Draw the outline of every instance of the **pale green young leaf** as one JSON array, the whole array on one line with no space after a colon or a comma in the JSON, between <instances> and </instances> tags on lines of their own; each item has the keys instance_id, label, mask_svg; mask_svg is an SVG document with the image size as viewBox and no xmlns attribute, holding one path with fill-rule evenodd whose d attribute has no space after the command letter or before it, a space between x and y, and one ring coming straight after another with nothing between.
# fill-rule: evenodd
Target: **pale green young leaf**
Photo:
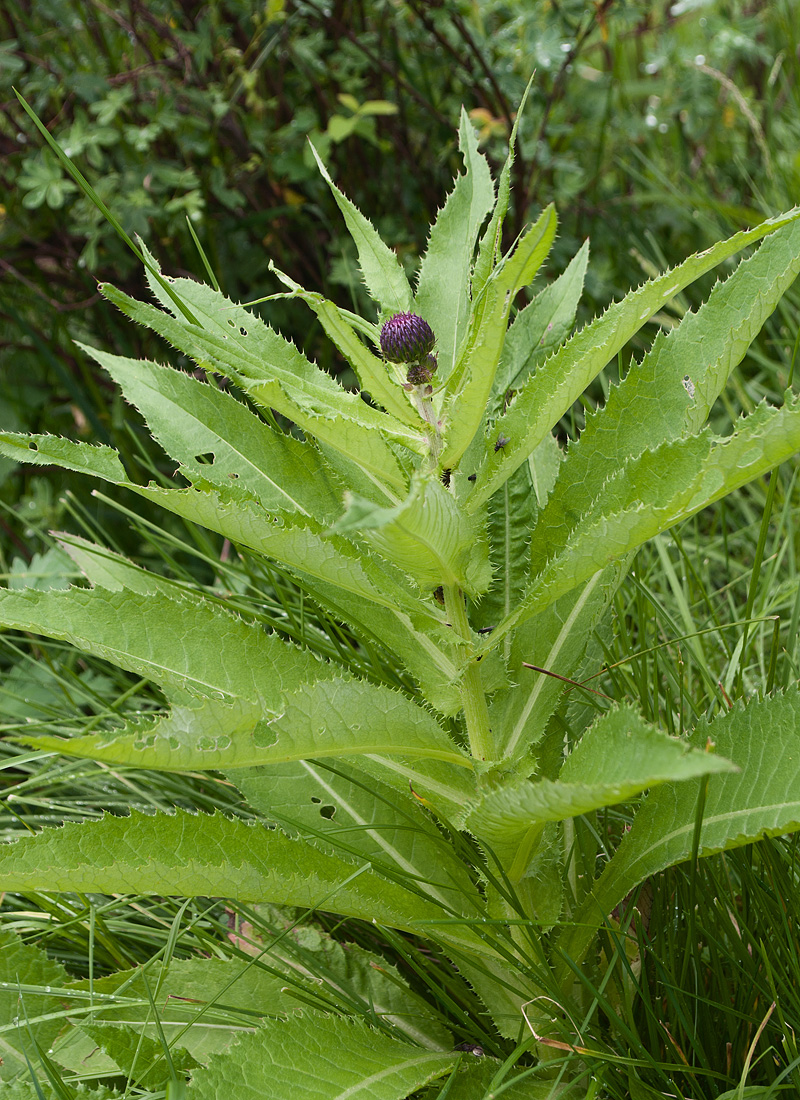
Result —
<instances>
[{"instance_id":1,"label":"pale green young leaf","mask_svg":"<svg viewBox=\"0 0 800 1100\"><path fill-rule=\"evenodd\" d=\"M513 299L517 291L530 283L549 252L555 234L557 221L554 208L550 204L493 272L477 301L473 304L468 330L458 352L458 359L446 386L447 395L444 422L445 446L441 461L445 469L456 465L483 423L503 345Z\"/></svg>"},{"instance_id":2,"label":"pale green young leaf","mask_svg":"<svg viewBox=\"0 0 800 1100\"><path fill-rule=\"evenodd\" d=\"M190 897L231 897L240 901L261 902L268 899L275 904L314 907L323 904L326 910L425 934L425 921L440 919L442 909L376 874L366 862L356 866L299 839L290 839L281 832L223 817L179 812L175 814L108 816L99 821L44 830L0 848L0 889L24 893L35 891L61 891L85 893L124 893ZM466 930L454 927L446 936L474 947L482 942Z\"/></svg>"},{"instance_id":3,"label":"pale green young leaf","mask_svg":"<svg viewBox=\"0 0 800 1100\"><path fill-rule=\"evenodd\" d=\"M336 673L312 655L247 622L211 600L153 592L90 590L73 588L66 591L12 591L0 589L0 622L7 628L33 632L66 641L167 688L187 692L196 697L256 703L273 714L279 710L281 693L300 682Z\"/></svg>"},{"instance_id":4,"label":"pale green young leaf","mask_svg":"<svg viewBox=\"0 0 800 1100\"><path fill-rule=\"evenodd\" d=\"M735 763L737 772L711 776L708 782L699 841L700 857L800 828L800 693L795 685L787 693L749 702L709 722L700 721L689 741L701 751L710 740L716 754ZM692 857L700 783L665 785L648 796L619 847L574 919L574 926L561 936L561 946L576 962L581 959L597 927L635 886L650 876Z\"/></svg>"},{"instance_id":5,"label":"pale green young leaf","mask_svg":"<svg viewBox=\"0 0 800 1100\"><path fill-rule=\"evenodd\" d=\"M264 508L300 512L320 520L331 519L340 511L341 490L317 450L293 437L273 430L232 396L181 371L98 351L80 345L107 371L122 390L127 400L141 411L155 440L181 464L183 474L191 481L200 478L219 487L227 488L232 480L253 495ZM213 462L198 463L197 457L213 454Z\"/></svg>"},{"instance_id":6,"label":"pale green young leaf","mask_svg":"<svg viewBox=\"0 0 800 1100\"><path fill-rule=\"evenodd\" d=\"M307 1013L282 1020L275 1020L253 1033L242 1037L224 1054L212 1058L209 1067L196 1071L187 1089L186 1100L285 1100L289 1096L312 1100L400 1100L443 1075L457 1064L460 1054L435 1052L411 1045L370 1027L359 1019Z\"/></svg>"},{"instance_id":7,"label":"pale green young leaf","mask_svg":"<svg viewBox=\"0 0 800 1100\"><path fill-rule=\"evenodd\" d=\"M408 781L399 791L383 782L386 774L381 768L370 772L362 766L366 760L340 762L312 759L227 774L265 821L276 823L287 835L313 838L316 847L349 860L369 860L374 869L408 882L442 908L441 917L464 915L475 917L481 910L481 900L461 860L428 815L422 810L420 797ZM464 806L471 796L465 790L458 793Z\"/></svg>"},{"instance_id":8,"label":"pale green young leaf","mask_svg":"<svg viewBox=\"0 0 800 1100\"><path fill-rule=\"evenodd\" d=\"M513 880L523 875L545 822L560 821L628 800L646 789L671 780L683 780L713 773L734 770L732 765L720 756L688 747L684 742L667 736L645 721L630 707L624 706L607 713L594 722L564 763L557 781L542 779L505 787L487 794L470 813L467 820L469 828L481 839L487 841L495 853L505 863Z\"/></svg>"},{"instance_id":9,"label":"pale green young leaf","mask_svg":"<svg viewBox=\"0 0 800 1100\"><path fill-rule=\"evenodd\" d=\"M432 590L444 584L459 586L472 596L486 591L490 578L487 542L477 521L467 518L453 497L437 479L415 478L408 498L395 508L378 508L370 501L347 495L348 509L331 530L347 535L359 534L383 557L412 578L422 590Z\"/></svg>"},{"instance_id":10,"label":"pale green young leaf","mask_svg":"<svg viewBox=\"0 0 800 1100\"><path fill-rule=\"evenodd\" d=\"M607 478L615 473L622 462L669 439L699 431L732 370L740 362L754 338L800 269L800 223L792 223L767 238L752 257L742 262L728 279L716 285L706 302L694 313L690 313L667 335L659 333L651 349L640 362L633 362L620 386L612 386L605 407L587 416L586 425L578 440L569 447L559 482L541 518L535 542L534 572L538 570L548 554L552 554L587 511Z\"/></svg>"},{"instance_id":11,"label":"pale green young leaf","mask_svg":"<svg viewBox=\"0 0 800 1100\"><path fill-rule=\"evenodd\" d=\"M356 326L362 331L366 328L373 343L377 344L379 333L377 326L367 325L355 315L341 308L320 294L307 291L271 264L271 269L292 292L278 297L295 298L307 304L317 316L325 332L349 363L359 380L361 390L370 394L374 401L383 407L399 420L419 431L420 421L419 414L410 403L405 392L397 379L391 377L389 365L374 354L357 335Z\"/></svg>"},{"instance_id":12,"label":"pale green young leaf","mask_svg":"<svg viewBox=\"0 0 800 1100\"><path fill-rule=\"evenodd\" d=\"M366 288L382 310L393 313L413 310L413 296L407 278L395 253L385 244L369 221L333 182L325 166L312 145L311 149L322 176L328 184L345 221L348 230L356 246Z\"/></svg>"},{"instance_id":13,"label":"pale green young leaf","mask_svg":"<svg viewBox=\"0 0 800 1100\"><path fill-rule=\"evenodd\" d=\"M470 298L470 277L475 246L480 228L494 204L494 188L488 163L479 151L474 129L466 111L462 106L459 131L459 147L464 159L465 173L456 177L455 185L431 230L427 250L422 260L415 298L415 311L427 320L436 336L438 364L437 378L443 381L450 375L469 320Z\"/></svg>"},{"instance_id":14,"label":"pale green young leaf","mask_svg":"<svg viewBox=\"0 0 800 1100\"><path fill-rule=\"evenodd\" d=\"M589 255L588 239L572 260L563 274L537 294L535 298L518 312L508 330L492 391L492 408L497 416L501 411L507 392L519 388L541 363L564 341L571 331L582 291Z\"/></svg>"},{"instance_id":15,"label":"pale green young leaf","mask_svg":"<svg viewBox=\"0 0 800 1100\"><path fill-rule=\"evenodd\" d=\"M497 644L512 627L549 606L559 597L590 578L609 563L624 556L660 532L690 516L791 457L800 449L800 400L796 398L777 410L762 403L753 414L738 421L733 434L719 439L706 430L699 436L667 442L624 465L595 498L591 510L567 541L561 553L552 559L533 582L521 605L492 635L491 644Z\"/></svg>"},{"instance_id":16,"label":"pale green young leaf","mask_svg":"<svg viewBox=\"0 0 800 1100\"><path fill-rule=\"evenodd\" d=\"M737 233L733 237L689 258L681 264L629 294L574 336L543 364L521 389L510 407L497 421L495 427L509 442L500 450L494 451L494 435L486 440L482 465L478 472L474 489L466 505L469 511L476 511L523 460L583 392L588 384L637 331L675 294L726 259L800 217L800 209L765 221L752 230Z\"/></svg>"}]
</instances>

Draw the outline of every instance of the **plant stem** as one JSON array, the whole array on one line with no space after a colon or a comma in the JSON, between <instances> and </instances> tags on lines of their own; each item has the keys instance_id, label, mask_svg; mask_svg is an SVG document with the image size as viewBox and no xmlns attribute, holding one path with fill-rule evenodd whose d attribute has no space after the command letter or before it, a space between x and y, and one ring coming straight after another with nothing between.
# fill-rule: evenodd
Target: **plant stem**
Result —
<instances>
[{"instance_id":1,"label":"plant stem","mask_svg":"<svg viewBox=\"0 0 800 1100\"><path fill-rule=\"evenodd\" d=\"M436 469L442 448L441 430L436 411L428 395L431 387L427 385L418 385L412 392L412 398L417 409L426 426L430 455L429 461L432 469Z\"/></svg>"},{"instance_id":2,"label":"plant stem","mask_svg":"<svg viewBox=\"0 0 800 1100\"><path fill-rule=\"evenodd\" d=\"M485 693L482 684L481 670L478 662L473 659L465 671L460 689L471 755L478 760L493 760L495 751L489 719ZM463 593L457 585L444 585L443 590L446 614L451 625L458 635L467 640L471 638L471 633Z\"/></svg>"}]
</instances>

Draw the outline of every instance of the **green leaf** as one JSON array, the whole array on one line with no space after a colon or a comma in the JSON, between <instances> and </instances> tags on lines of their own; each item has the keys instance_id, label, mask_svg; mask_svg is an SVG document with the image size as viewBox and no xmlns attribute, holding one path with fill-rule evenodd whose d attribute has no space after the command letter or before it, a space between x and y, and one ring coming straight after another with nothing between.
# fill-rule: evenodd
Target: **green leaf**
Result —
<instances>
[{"instance_id":1,"label":"green leaf","mask_svg":"<svg viewBox=\"0 0 800 1100\"><path fill-rule=\"evenodd\" d=\"M610 562L629 553L660 532L690 516L794 455L800 448L800 399L796 398L777 410L762 403L751 415L738 421L731 436L720 438L707 431L690 438L670 441L626 463L605 485L560 554L551 560L537 577L515 612L493 633L489 646L494 645L513 627L593 576Z\"/></svg>"},{"instance_id":2,"label":"green leaf","mask_svg":"<svg viewBox=\"0 0 800 1100\"><path fill-rule=\"evenodd\" d=\"M330 763L320 759L303 761L228 774L265 821L275 821L289 836L312 837L316 847L348 860L369 860L375 870L411 883L441 909L441 916L465 914L474 919L482 910L480 898L463 864L411 792L408 782L400 792L388 786L378 770L372 775L362 765L369 761ZM475 793L462 793L462 805Z\"/></svg>"},{"instance_id":3,"label":"green leaf","mask_svg":"<svg viewBox=\"0 0 800 1100\"><path fill-rule=\"evenodd\" d=\"M700 857L800 828L800 693L795 686L785 693L749 702L709 722L701 721L691 735L690 742L700 750L710 741L716 754L729 759L739 770L709 778L699 839ZM597 927L630 890L649 877L692 856L700 783L667 784L648 796L619 848L574 918L574 926L562 936L561 947L575 961L581 960Z\"/></svg>"},{"instance_id":4,"label":"green leaf","mask_svg":"<svg viewBox=\"0 0 800 1100\"><path fill-rule=\"evenodd\" d=\"M562 677L572 677L579 665L588 641L622 579L622 568L618 562L598 572L583 585L559 598L544 610L524 622L505 640L512 639L508 660L515 682L512 687L499 691L490 703L490 723L495 735L499 758L510 761L523 760L531 747L538 743L565 687ZM547 671L542 672L523 667L523 661Z\"/></svg>"},{"instance_id":5,"label":"green leaf","mask_svg":"<svg viewBox=\"0 0 800 1100\"><path fill-rule=\"evenodd\" d=\"M348 495L348 509L332 530L346 534L359 532L377 552L411 577L422 590L431 590L444 584L460 586L471 595L478 595L488 588L490 577L488 549L482 530L475 520L466 517L454 498L437 479L414 479L409 497L395 508L378 508L369 501Z\"/></svg>"},{"instance_id":6,"label":"green leaf","mask_svg":"<svg viewBox=\"0 0 800 1100\"><path fill-rule=\"evenodd\" d=\"M19 740L31 746L77 756L141 768L175 771L230 770L311 758L343 758L387 754L440 760L471 771L471 760L454 744L429 713L398 692L362 681L337 679L299 685L285 684L281 697L271 696L270 705L280 716L263 719L261 709L243 703L205 699L191 706L176 706L170 713L130 723L106 733L68 738L20 735Z\"/></svg>"},{"instance_id":7,"label":"green leaf","mask_svg":"<svg viewBox=\"0 0 800 1100\"><path fill-rule=\"evenodd\" d=\"M115 484L126 483L127 476L116 451L107 446L78 443L52 435L33 435L11 432L0 432L0 453L17 462L38 465L55 465L62 468L99 477Z\"/></svg>"},{"instance_id":8,"label":"green leaf","mask_svg":"<svg viewBox=\"0 0 800 1100\"><path fill-rule=\"evenodd\" d=\"M465 505L470 512L477 510L533 449L583 392L589 383L625 344L659 309L682 289L729 257L800 217L800 208L763 222L754 229L737 233L733 237L689 258L681 264L629 294L574 336L540 367L519 392L509 409L497 420L496 429L509 441L501 451L494 452L494 439L487 439L482 466L478 473L473 493Z\"/></svg>"},{"instance_id":9,"label":"green leaf","mask_svg":"<svg viewBox=\"0 0 800 1100\"><path fill-rule=\"evenodd\" d=\"M468 827L482 840L486 840L508 868L512 880L518 880L524 873L545 822L560 821L628 800L646 789L671 780L681 780L734 769L727 760L703 751L689 749L685 743L667 736L645 721L630 707L624 706L605 714L592 725L567 759L556 782L545 779L502 788L485 796L467 818Z\"/></svg>"},{"instance_id":10,"label":"green leaf","mask_svg":"<svg viewBox=\"0 0 800 1100\"><path fill-rule=\"evenodd\" d=\"M64 640L169 689L189 692L193 696L221 701L240 700L253 703L274 714L280 705L280 694L301 681L317 679L336 672L314 656L245 621L212 601L176 594L173 598L162 593L73 589L65 591L15 592L0 589L0 622L8 628L29 631Z\"/></svg>"},{"instance_id":11,"label":"green leaf","mask_svg":"<svg viewBox=\"0 0 800 1100\"><path fill-rule=\"evenodd\" d=\"M424 437L393 418L367 405L361 397L347 392L333 379L310 363L301 352L254 316L201 284L183 280L192 290L183 289L184 296L190 295L205 327L190 325L157 308L137 301L109 286L100 287L106 297L134 320L153 328L176 348L194 359L202 368L227 376L259 405L276 410L313 435L353 458L382 482L402 490L406 481L383 435L417 449L424 449ZM234 322L229 329L224 322L225 317Z\"/></svg>"},{"instance_id":12,"label":"green leaf","mask_svg":"<svg viewBox=\"0 0 800 1100\"><path fill-rule=\"evenodd\" d=\"M317 450L291 436L275 432L235 398L179 370L109 354L80 345L102 365L121 388L128 401L140 410L157 442L182 465L181 472L191 481L202 479L223 489L233 482L250 492L265 509L296 511L320 520L331 519L340 511L341 490ZM213 463L197 463L197 456L213 454Z\"/></svg>"},{"instance_id":13,"label":"green leaf","mask_svg":"<svg viewBox=\"0 0 800 1100\"><path fill-rule=\"evenodd\" d=\"M63 891L85 893L126 893L189 897L231 897L241 901L258 902L268 899L276 904L316 907L424 934L426 921L441 919L442 909L378 875L365 862L358 866L321 851L305 841L288 838L280 832L223 817L181 812L151 816L135 813L125 818L106 816L100 821L45 830L0 848L0 889L25 893L32 891ZM456 925L437 935L479 949L482 941Z\"/></svg>"},{"instance_id":14,"label":"green leaf","mask_svg":"<svg viewBox=\"0 0 800 1100\"><path fill-rule=\"evenodd\" d=\"M446 1100L483 1100L496 1096L505 1100L586 1100L586 1085L578 1086L572 1084L567 1080L557 1083L557 1079L544 1070L534 1072L513 1070L503 1074L500 1083L491 1091L492 1082L501 1069L501 1063L484 1055L475 1056L467 1052L455 1075L453 1083L446 1095ZM516 1039L516 1032L511 1038Z\"/></svg>"},{"instance_id":15,"label":"green leaf","mask_svg":"<svg viewBox=\"0 0 800 1100\"><path fill-rule=\"evenodd\" d=\"M157 1089L171 1079L170 1067L165 1058L163 1045L156 1039L140 1033L129 1025L94 1022L82 1024L82 1029L102 1052L113 1060L126 1076L136 1081L140 1088ZM176 1074L183 1076L190 1070L198 1067L200 1063L182 1046L171 1046L169 1053Z\"/></svg>"},{"instance_id":16,"label":"green leaf","mask_svg":"<svg viewBox=\"0 0 800 1100\"><path fill-rule=\"evenodd\" d=\"M435 652L447 677L456 676L455 666L441 655L437 643L444 643L448 649L452 631L445 631L443 615L432 601L420 601L404 577L387 563L380 563L363 548L357 548L346 539L331 535L327 526L309 517L265 513L256 500L235 488L219 489L199 482L187 490L171 490L151 485L141 486L129 481L115 451L51 437L0 432L0 454L15 455L18 461L49 464L100 477L151 500L170 511L285 564L303 576L341 587L363 599L379 603L404 620L428 621L437 639L429 644L429 652Z\"/></svg>"},{"instance_id":17,"label":"green leaf","mask_svg":"<svg viewBox=\"0 0 800 1100\"><path fill-rule=\"evenodd\" d=\"M455 185L431 230L428 246L421 263L415 300L415 311L427 320L436 336L438 363L437 379L446 380L451 372L469 320L469 283L475 246L480 228L494 204L494 187L486 158L479 153L476 135L470 119L462 105L459 133L459 147L464 159L465 173L456 178Z\"/></svg>"},{"instance_id":18,"label":"green leaf","mask_svg":"<svg viewBox=\"0 0 800 1100\"><path fill-rule=\"evenodd\" d=\"M500 414L508 389L518 389L543 361L564 341L571 331L582 291L589 254L589 244L587 240L560 277L548 285L518 312L508 330L493 386L492 407Z\"/></svg>"},{"instance_id":19,"label":"green leaf","mask_svg":"<svg viewBox=\"0 0 800 1100\"><path fill-rule=\"evenodd\" d=\"M697 313L690 313L666 336L660 331L651 349L639 363L634 361L620 385L611 388L605 407L587 415L586 425L578 440L569 446L562 472L537 530L533 568L537 572L548 555L553 554L591 506L606 479L615 473L622 462L665 441L699 431L733 368L741 361L750 344L800 269L800 224L793 223L774 233L726 281L717 284Z\"/></svg>"},{"instance_id":20,"label":"green leaf","mask_svg":"<svg viewBox=\"0 0 800 1100\"><path fill-rule=\"evenodd\" d=\"M255 1018L282 1016L312 1002L349 1014L365 1014L384 1021L427 1049L451 1049L452 1038L426 1003L412 992L394 966L353 943L341 943L311 923L301 922L298 911L261 904L254 906L262 922L255 926L239 921L229 936L233 945L258 960L211 958L172 959L166 969L156 963L94 979L94 1013L109 1023L130 1022L150 1036L157 1035L154 1022L141 1027L142 1009L149 1007L145 980L156 998L162 1023L170 1024L169 1037L178 1034L177 1025L190 1025L180 1036L180 1044L204 1064L211 1054L225 1050L239 1031L252 1028ZM68 1063L60 1045L55 1054L57 1062L77 1071L72 1049ZM73 983L72 988L88 991L89 983L85 980Z\"/></svg>"},{"instance_id":21,"label":"green leaf","mask_svg":"<svg viewBox=\"0 0 800 1100\"><path fill-rule=\"evenodd\" d=\"M510 198L511 170L514 162L517 133L527 99L534 80L532 75L523 93L510 136L508 154L500 176L495 206L492 216L481 240L473 274L471 291L473 301L477 300L493 270L501 248L502 229Z\"/></svg>"},{"instance_id":22,"label":"green leaf","mask_svg":"<svg viewBox=\"0 0 800 1100\"><path fill-rule=\"evenodd\" d=\"M474 607L470 618L476 628L489 630L509 615L524 592L529 577L530 533L534 525L537 508L528 465L524 463L491 499L488 506L487 527L490 561L494 582L488 591ZM510 651L510 638L506 639L506 658Z\"/></svg>"},{"instance_id":23,"label":"green leaf","mask_svg":"<svg viewBox=\"0 0 800 1100\"><path fill-rule=\"evenodd\" d=\"M279 1021L273 1021L253 1034L244 1036L224 1055L213 1058L208 1068L196 1071L187 1092L187 1100L228 1100L232 1094L232 1082L236 1100L285 1100L288 1095L316 1100L400 1100L444 1074L458 1062L458 1053L437 1053L407 1044L369 1027L360 1020L307 1013Z\"/></svg>"},{"instance_id":24,"label":"green leaf","mask_svg":"<svg viewBox=\"0 0 800 1100\"><path fill-rule=\"evenodd\" d=\"M444 468L455 467L483 422L502 350L513 298L519 289L529 285L548 253L555 235L557 221L554 208L551 204L544 211L536 223L527 230L515 247L496 267L472 309L468 331L459 351L457 363L446 385L449 397L449 405L444 420L445 446L441 461Z\"/></svg>"},{"instance_id":25,"label":"green leaf","mask_svg":"<svg viewBox=\"0 0 800 1100\"><path fill-rule=\"evenodd\" d=\"M50 960L42 950L24 943L9 929L0 927L0 1060L0 1079L6 1081L18 1075L29 1076L23 1051L32 1056L31 1035L44 1050L49 1049L64 1023L60 1018L46 1018L62 1007L44 992L21 991L24 986L59 987L64 985L69 977L60 963ZM26 1016L30 1027L30 1033L26 1025Z\"/></svg>"},{"instance_id":26,"label":"green leaf","mask_svg":"<svg viewBox=\"0 0 800 1100\"><path fill-rule=\"evenodd\" d=\"M421 613L416 607L414 597L406 601L406 606L383 606L367 601L356 591L350 592L316 581L313 588L314 597L334 616L349 623L356 633L389 649L400 658L404 666L421 688L427 704L443 714L454 715L461 709L462 702L457 684L463 659L462 647L452 629L445 624L443 619L433 620L425 607Z\"/></svg>"},{"instance_id":27,"label":"green leaf","mask_svg":"<svg viewBox=\"0 0 800 1100\"><path fill-rule=\"evenodd\" d=\"M356 246L365 284L370 294L383 310L393 313L413 310L413 296L404 271L396 255L385 244L369 221L339 189L333 182L325 166L312 145L311 149L321 174L329 186L336 202L342 213L349 232Z\"/></svg>"}]
</instances>

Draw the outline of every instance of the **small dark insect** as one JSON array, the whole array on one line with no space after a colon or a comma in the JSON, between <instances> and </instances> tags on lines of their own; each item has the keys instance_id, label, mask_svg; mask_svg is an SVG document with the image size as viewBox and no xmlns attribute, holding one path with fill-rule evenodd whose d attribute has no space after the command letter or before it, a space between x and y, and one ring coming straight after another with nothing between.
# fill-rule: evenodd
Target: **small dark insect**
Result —
<instances>
[{"instance_id":1,"label":"small dark insect","mask_svg":"<svg viewBox=\"0 0 800 1100\"><path fill-rule=\"evenodd\" d=\"M454 1047L454 1051L462 1051L470 1053L474 1056L479 1057L484 1055L484 1051L482 1047L476 1044L469 1042L463 1042Z\"/></svg>"},{"instance_id":2,"label":"small dark insect","mask_svg":"<svg viewBox=\"0 0 800 1100\"><path fill-rule=\"evenodd\" d=\"M475 473L468 475L467 481L471 482L475 482L476 480L477 475Z\"/></svg>"},{"instance_id":3,"label":"small dark insect","mask_svg":"<svg viewBox=\"0 0 800 1100\"><path fill-rule=\"evenodd\" d=\"M500 434L497 439L494 448L495 453L504 448L510 441L508 438Z\"/></svg>"}]
</instances>

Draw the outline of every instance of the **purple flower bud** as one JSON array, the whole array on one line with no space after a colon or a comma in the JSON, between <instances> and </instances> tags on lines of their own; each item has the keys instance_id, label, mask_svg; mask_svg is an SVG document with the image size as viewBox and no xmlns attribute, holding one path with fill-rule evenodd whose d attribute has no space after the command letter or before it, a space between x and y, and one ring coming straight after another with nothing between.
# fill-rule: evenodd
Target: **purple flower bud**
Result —
<instances>
[{"instance_id":1,"label":"purple flower bud","mask_svg":"<svg viewBox=\"0 0 800 1100\"><path fill-rule=\"evenodd\" d=\"M431 380L432 374L436 371L438 364L436 357L434 355L428 354L423 361L413 363L408 367L407 378L408 382L417 385L428 384Z\"/></svg>"},{"instance_id":2,"label":"purple flower bud","mask_svg":"<svg viewBox=\"0 0 800 1100\"><path fill-rule=\"evenodd\" d=\"M388 361L401 363L416 363L429 358L435 343L435 336L429 324L421 317L410 312L401 312L393 316L381 326L380 343L382 351Z\"/></svg>"}]
</instances>

